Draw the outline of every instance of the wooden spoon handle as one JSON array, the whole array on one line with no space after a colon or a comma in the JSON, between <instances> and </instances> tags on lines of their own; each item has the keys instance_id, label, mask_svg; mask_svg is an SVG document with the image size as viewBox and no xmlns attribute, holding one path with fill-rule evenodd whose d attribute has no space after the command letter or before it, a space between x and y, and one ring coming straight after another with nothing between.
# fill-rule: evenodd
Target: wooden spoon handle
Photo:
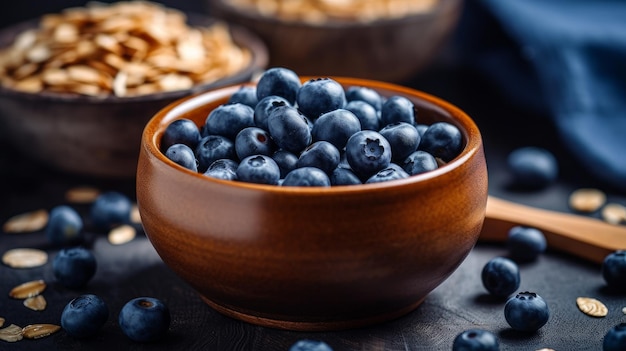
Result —
<instances>
[{"instance_id":1,"label":"wooden spoon handle","mask_svg":"<svg viewBox=\"0 0 626 351\"><path fill-rule=\"evenodd\" d=\"M519 204L489 196L487 203L486 216L482 231L479 240L484 241L506 241L509 229L518 225L537 228L544 233L549 247L566 252L600 264L608 254L619 249L626 249L626 226L609 224L599 219L573 214L541 209Z\"/></svg>"}]
</instances>

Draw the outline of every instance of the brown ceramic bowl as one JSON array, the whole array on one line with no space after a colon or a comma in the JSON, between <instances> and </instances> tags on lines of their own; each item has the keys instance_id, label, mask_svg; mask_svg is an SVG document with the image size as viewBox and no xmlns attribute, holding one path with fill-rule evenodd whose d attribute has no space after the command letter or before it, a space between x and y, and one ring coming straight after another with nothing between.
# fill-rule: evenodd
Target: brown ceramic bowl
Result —
<instances>
[{"instance_id":1,"label":"brown ceramic bowl","mask_svg":"<svg viewBox=\"0 0 626 351\"><path fill-rule=\"evenodd\" d=\"M196 290L211 307L228 316L259 325L294 330L333 330L358 327L388 320L412 311L461 264L477 241L484 217L487 197L487 172L481 136L475 123L465 113L449 103L425 93L391 84L351 78L335 78L346 87L354 85L374 88L384 96L401 95L410 98L418 109L420 122L448 121L462 129L465 146L459 157L434 171L404 179L373 184L321 188L283 187L213 179L183 168L167 159L159 150L161 137L168 124L177 119L189 118L201 125L210 110L223 103L239 87L233 86L212 91L179 101L158 112L144 130L137 173L137 200L146 234L165 263Z\"/></svg>"},{"instance_id":2,"label":"brown ceramic bowl","mask_svg":"<svg viewBox=\"0 0 626 351\"><path fill-rule=\"evenodd\" d=\"M212 15L249 28L259 35L267 44L270 54L269 66L282 66L290 68L302 75L325 75L354 77L400 83L408 81L415 75L429 66L440 52L456 27L462 11L463 0L438 0L436 5L427 11L417 13L403 17L364 22L341 20L332 20L321 23L309 23L294 20L288 21L237 7L229 0L206 0Z\"/></svg>"},{"instance_id":3,"label":"brown ceramic bowl","mask_svg":"<svg viewBox=\"0 0 626 351\"><path fill-rule=\"evenodd\" d=\"M0 134L25 155L37 162L68 173L109 178L133 178L136 173L139 146L143 129L148 121L159 110L180 98L210 89L248 81L268 65L268 53L265 44L254 33L233 24L230 28L233 39L238 45L248 48L254 54L251 63L238 73L206 84L197 85L190 89L158 93L132 97L118 97L114 96L96 97L73 94L47 93L27 93L0 86ZM12 43L17 34L37 26L40 19L35 19L0 30L0 47L5 47ZM211 25L216 19L191 14L189 23L195 26Z\"/></svg>"}]
</instances>

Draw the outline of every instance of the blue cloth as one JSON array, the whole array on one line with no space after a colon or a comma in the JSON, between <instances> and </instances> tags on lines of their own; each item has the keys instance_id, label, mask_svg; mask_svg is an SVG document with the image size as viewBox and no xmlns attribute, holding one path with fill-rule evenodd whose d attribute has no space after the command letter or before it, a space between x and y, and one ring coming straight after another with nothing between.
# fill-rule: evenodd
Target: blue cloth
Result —
<instances>
[{"instance_id":1,"label":"blue cloth","mask_svg":"<svg viewBox=\"0 0 626 351\"><path fill-rule=\"evenodd\" d=\"M491 17L493 24L500 27L505 38L494 38L491 31L491 42L483 45L495 47L508 41L515 46L507 50L491 51L491 55L484 56L481 66L502 81L502 89L508 89L508 94L527 106L541 110L551 117L565 145L587 170L599 179L622 190L626 190L626 0L467 0L470 6L475 6ZM474 28L474 35L485 35ZM482 31L490 30L483 22ZM474 21L484 21L486 17L482 17Z\"/></svg>"}]
</instances>

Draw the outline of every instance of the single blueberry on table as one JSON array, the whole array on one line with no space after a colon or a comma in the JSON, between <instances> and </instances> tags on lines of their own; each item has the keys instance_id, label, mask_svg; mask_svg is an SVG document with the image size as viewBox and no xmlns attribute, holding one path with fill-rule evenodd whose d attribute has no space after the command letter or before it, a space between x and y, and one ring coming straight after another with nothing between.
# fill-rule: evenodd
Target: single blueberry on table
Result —
<instances>
[{"instance_id":1,"label":"single blueberry on table","mask_svg":"<svg viewBox=\"0 0 626 351\"><path fill-rule=\"evenodd\" d=\"M330 180L327 174L322 170L318 168L314 167L307 166L307 167L296 168L288 173L284 178L280 186L293 186L316 187L328 187L331 185Z\"/></svg>"},{"instance_id":2,"label":"single blueberry on table","mask_svg":"<svg viewBox=\"0 0 626 351\"><path fill-rule=\"evenodd\" d=\"M504 308L504 315L507 322L513 329L526 332L535 332L545 325L549 319L550 313L549 308L545 300L540 296L533 292L521 292L516 295L508 299Z\"/></svg>"},{"instance_id":3,"label":"single blueberry on table","mask_svg":"<svg viewBox=\"0 0 626 351\"><path fill-rule=\"evenodd\" d=\"M65 205L60 205L51 209L49 216L48 222L45 229L45 234L48 241L52 244L57 246L61 246L69 244L77 243L83 240L84 235L83 230L84 223L82 218L78 212L72 207Z\"/></svg>"},{"instance_id":4,"label":"single blueberry on table","mask_svg":"<svg viewBox=\"0 0 626 351\"><path fill-rule=\"evenodd\" d=\"M210 177L225 180L238 180L236 172L238 166L237 162L231 159L218 159L211 164L204 173L204 175Z\"/></svg>"},{"instance_id":5,"label":"single blueberry on table","mask_svg":"<svg viewBox=\"0 0 626 351\"><path fill-rule=\"evenodd\" d=\"M437 161L434 156L427 152L421 150L417 150L409 155L402 163L401 165L406 172L410 175L415 175L423 173L437 169L439 166Z\"/></svg>"},{"instance_id":6,"label":"single blueberry on table","mask_svg":"<svg viewBox=\"0 0 626 351\"><path fill-rule=\"evenodd\" d=\"M327 343L317 340L303 339L298 341L291 346L288 351L334 351Z\"/></svg>"},{"instance_id":7,"label":"single blueberry on table","mask_svg":"<svg viewBox=\"0 0 626 351\"><path fill-rule=\"evenodd\" d=\"M535 228L520 226L513 226L508 232L507 241L507 245L510 256L513 259L520 262L528 262L536 260L547 248L547 242L543 232Z\"/></svg>"},{"instance_id":8,"label":"single blueberry on table","mask_svg":"<svg viewBox=\"0 0 626 351\"><path fill-rule=\"evenodd\" d=\"M299 155L301 151L311 144L312 139L311 130L309 123L305 116L301 113L296 108L288 106L278 106L269 113L268 120L268 130L270 134L279 148L286 150Z\"/></svg>"},{"instance_id":9,"label":"single blueberry on table","mask_svg":"<svg viewBox=\"0 0 626 351\"><path fill-rule=\"evenodd\" d=\"M223 136L217 135L209 135L202 138L195 150L195 157L197 161L197 166L198 172L205 172L211 163L217 160L226 158L231 159L235 159L237 155L236 154L235 143L231 140Z\"/></svg>"},{"instance_id":10,"label":"single blueberry on table","mask_svg":"<svg viewBox=\"0 0 626 351\"><path fill-rule=\"evenodd\" d=\"M164 337L170 326L171 318L169 309L163 301L153 297L137 297L127 302L122 308L119 315L118 320L119 325L123 333L130 339L137 342L154 342Z\"/></svg>"},{"instance_id":11,"label":"single blueberry on table","mask_svg":"<svg viewBox=\"0 0 626 351\"><path fill-rule=\"evenodd\" d=\"M481 278L483 285L488 292L492 295L499 298L506 298L515 292L520 287L520 271L518 265L510 259L503 257L495 257L488 261L483 267L481 274Z\"/></svg>"},{"instance_id":12,"label":"single blueberry on table","mask_svg":"<svg viewBox=\"0 0 626 351\"><path fill-rule=\"evenodd\" d=\"M201 137L200 129L198 127L191 119L180 119L172 122L167 126L161 139L160 149L164 151L174 144L185 144L191 148L195 148Z\"/></svg>"},{"instance_id":13,"label":"single blueberry on table","mask_svg":"<svg viewBox=\"0 0 626 351\"><path fill-rule=\"evenodd\" d=\"M280 178L280 170L277 164L270 156L262 155L255 155L245 158L240 162L236 172L238 180L246 182L262 184L277 185Z\"/></svg>"},{"instance_id":14,"label":"single blueberry on table","mask_svg":"<svg viewBox=\"0 0 626 351\"><path fill-rule=\"evenodd\" d=\"M399 166L397 164L391 163L389 166L379 171L375 174L368 178L365 183L369 184L372 183L385 182L393 180L402 179L409 177L409 174L406 172Z\"/></svg>"},{"instance_id":15,"label":"single blueberry on table","mask_svg":"<svg viewBox=\"0 0 626 351\"><path fill-rule=\"evenodd\" d=\"M498 337L492 332L481 329L469 329L458 334L453 341L452 351L500 351Z\"/></svg>"},{"instance_id":16,"label":"single blueberry on table","mask_svg":"<svg viewBox=\"0 0 626 351\"><path fill-rule=\"evenodd\" d=\"M281 178L284 178L286 174L297 167L298 157L297 155L293 153L283 149L279 149L273 153L272 157L279 167L281 176Z\"/></svg>"},{"instance_id":17,"label":"single blueberry on table","mask_svg":"<svg viewBox=\"0 0 626 351\"><path fill-rule=\"evenodd\" d=\"M205 124L203 130L204 136L209 135L220 135L230 139L231 140L235 140L236 135L243 129L247 127L255 126L254 115L254 109L250 106L239 103L221 105L211 111L205 120Z\"/></svg>"},{"instance_id":18,"label":"single blueberry on table","mask_svg":"<svg viewBox=\"0 0 626 351\"><path fill-rule=\"evenodd\" d=\"M129 223L133 204L129 197L117 191L108 191L99 195L91 206L90 216L94 226L101 229L108 229L117 225Z\"/></svg>"},{"instance_id":19,"label":"single blueberry on table","mask_svg":"<svg viewBox=\"0 0 626 351\"><path fill-rule=\"evenodd\" d=\"M378 132L369 130L365 130L353 134L349 139L346 145L346 159L351 169L362 179L367 179L382 169L388 167L391 161L391 147L388 141Z\"/></svg>"},{"instance_id":20,"label":"single blueberry on table","mask_svg":"<svg viewBox=\"0 0 626 351\"><path fill-rule=\"evenodd\" d=\"M391 146L392 157L392 161L397 162L402 162L410 155L417 150L421 138L416 128L411 124L404 122L398 122L396 123L389 124L382 128L379 132L382 135L388 140Z\"/></svg>"},{"instance_id":21,"label":"single blueberry on table","mask_svg":"<svg viewBox=\"0 0 626 351\"><path fill-rule=\"evenodd\" d=\"M264 98L260 100L254 108L254 114L253 118L256 126L263 129L268 130L268 122L267 122L270 112L275 108L279 106L290 106L289 102L285 99L278 96L272 95Z\"/></svg>"},{"instance_id":22,"label":"single blueberry on table","mask_svg":"<svg viewBox=\"0 0 626 351\"><path fill-rule=\"evenodd\" d=\"M76 289L84 287L91 279L95 274L97 266L97 262L95 257L91 251L83 247L62 248L52 261L53 273L57 281L62 285L71 289Z\"/></svg>"},{"instance_id":23,"label":"single blueberry on table","mask_svg":"<svg viewBox=\"0 0 626 351\"><path fill-rule=\"evenodd\" d=\"M61 325L68 335L75 338L88 338L97 334L109 317L109 311L107 306L103 299L96 295L92 294L85 294L77 297L70 301L64 308L61 315Z\"/></svg>"},{"instance_id":24,"label":"single blueberry on table","mask_svg":"<svg viewBox=\"0 0 626 351\"><path fill-rule=\"evenodd\" d=\"M362 181L360 179L351 169L338 166L329 176L331 183L331 185L335 186L340 185L355 185L362 184Z\"/></svg>"},{"instance_id":25,"label":"single blueberry on table","mask_svg":"<svg viewBox=\"0 0 626 351\"><path fill-rule=\"evenodd\" d=\"M237 91L230 96L227 103L229 104L240 103L247 105L253 108L257 105L258 101L257 94L255 86L247 85L242 85Z\"/></svg>"},{"instance_id":26,"label":"single blueberry on table","mask_svg":"<svg viewBox=\"0 0 626 351\"><path fill-rule=\"evenodd\" d=\"M321 114L345 107L347 102L344 90L340 83L330 78L316 78L308 81L303 84L298 91L297 100L298 109L311 120L315 121Z\"/></svg>"},{"instance_id":27,"label":"single blueberry on table","mask_svg":"<svg viewBox=\"0 0 626 351\"><path fill-rule=\"evenodd\" d=\"M601 270L602 275L605 281L610 288L621 291L626 291L626 250L616 250L606 256L602 263Z\"/></svg>"},{"instance_id":28,"label":"single blueberry on table","mask_svg":"<svg viewBox=\"0 0 626 351\"><path fill-rule=\"evenodd\" d=\"M354 101L362 101L367 103L373 107L377 112L381 110L384 99L382 97L377 91L371 88L362 86L350 86L345 91L346 99L348 103Z\"/></svg>"},{"instance_id":29,"label":"single blueberry on table","mask_svg":"<svg viewBox=\"0 0 626 351\"><path fill-rule=\"evenodd\" d=\"M300 77L293 71L284 67L273 67L264 71L257 83L257 97L259 101L268 96L273 95L279 96L285 98L292 106L296 101L296 97L301 85Z\"/></svg>"},{"instance_id":30,"label":"single blueberry on table","mask_svg":"<svg viewBox=\"0 0 626 351\"><path fill-rule=\"evenodd\" d=\"M383 127L389 124L400 122L405 122L413 125L416 121L415 108L413 102L404 96L394 95L386 100L382 105L380 119L380 126Z\"/></svg>"},{"instance_id":31,"label":"single blueberry on table","mask_svg":"<svg viewBox=\"0 0 626 351\"><path fill-rule=\"evenodd\" d=\"M378 131L380 128L379 114L373 106L364 101L355 100L347 103L344 108L349 111L350 111L359 119L361 126L361 130L374 130Z\"/></svg>"},{"instance_id":32,"label":"single blueberry on table","mask_svg":"<svg viewBox=\"0 0 626 351\"><path fill-rule=\"evenodd\" d=\"M165 153L165 155L168 159L177 164L192 171L197 172L198 170L198 163L194 152L191 148L184 144L175 144L170 146Z\"/></svg>"},{"instance_id":33,"label":"single blueberry on table","mask_svg":"<svg viewBox=\"0 0 626 351\"><path fill-rule=\"evenodd\" d=\"M315 167L320 169L329 175L339 164L341 156L339 151L332 143L325 141L316 141L304 150L300 155L296 164L297 168L306 167Z\"/></svg>"},{"instance_id":34,"label":"single blueberry on table","mask_svg":"<svg viewBox=\"0 0 626 351\"><path fill-rule=\"evenodd\" d=\"M509 153L507 157L507 165L512 177L512 185L522 188L537 190L547 187L556 181L559 172L558 162L554 155L546 149L539 147L530 146L518 148Z\"/></svg>"},{"instance_id":35,"label":"single blueberry on table","mask_svg":"<svg viewBox=\"0 0 626 351\"><path fill-rule=\"evenodd\" d=\"M276 146L268 131L257 127L247 127L238 133L235 142L235 149L238 159L243 159L249 156L259 154L268 155L272 155L276 148Z\"/></svg>"},{"instance_id":36,"label":"single blueberry on table","mask_svg":"<svg viewBox=\"0 0 626 351\"><path fill-rule=\"evenodd\" d=\"M437 122L430 125L422 135L418 149L428 152L437 158L439 158L446 162L449 162L460 154L463 148L463 137L460 130L453 124L446 122Z\"/></svg>"},{"instance_id":37,"label":"single blueberry on table","mask_svg":"<svg viewBox=\"0 0 626 351\"><path fill-rule=\"evenodd\" d=\"M361 130L361 123L355 114L348 110L339 108L326 113L321 114L313 124L312 135L314 141L327 141L334 145L339 150L344 149L348 139L355 133Z\"/></svg>"},{"instance_id":38,"label":"single blueberry on table","mask_svg":"<svg viewBox=\"0 0 626 351\"><path fill-rule=\"evenodd\" d=\"M603 347L602 351L622 351L626 350L626 323L620 323L609 330L605 335L603 341Z\"/></svg>"}]
</instances>

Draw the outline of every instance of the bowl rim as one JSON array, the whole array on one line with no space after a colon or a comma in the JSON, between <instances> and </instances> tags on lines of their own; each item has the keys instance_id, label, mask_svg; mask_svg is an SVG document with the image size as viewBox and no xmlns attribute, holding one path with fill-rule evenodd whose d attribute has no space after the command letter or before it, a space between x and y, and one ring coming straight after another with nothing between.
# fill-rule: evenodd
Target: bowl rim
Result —
<instances>
[{"instance_id":1,"label":"bowl rim","mask_svg":"<svg viewBox=\"0 0 626 351\"><path fill-rule=\"evenodd\" d=\"M197 181L206 182L221 186L265 192L275 194L313 194L336 195L354 193L362 193L368 191L381 191L404 188L405 186L425 183L432 179L451 172L459 168L482 151L483 145L481 133L475 121L459 108L451 103L428 93L415 89L391 83L359 78L332 76L328 77L335 80L344 86L361 85L376 89L382 89L406 95L422 100L435 107L443 110L462 126L461 131L466 140L466 144L460 154L452 160L434 170L400 179L366 184L350 185L338 185L326 187L310 187L284 186L225 180L209 177L181 166L170 160L159 150L160 139L167 125L176 119L180 119L182 115L195 109L210 101L225 100L243 85L254 85L254 82L232 85L188 96L169 104L155 114L147 123L142 133L141 144L142 152L145 152L163 165L186 176L190 176ZM303 82L316 77L310 76L300 76Z\"/></svg>"},{"instance_id":2,"label":"bowl rim","mask_svg":"<svg viewBox=\"0 0 626 351\"><path fill-rule=\"evenodd\" d=\"M205 27L217 23L226 23L233 40L236 44L249 50L251 54L251 61L246 67L232 75L223 77L214 81L197 84L188 89L167 91L135 96L121 97L110 94L99 96L94 96L44 91L33 93L12 89L0 84L0 94L18 98L71 103L110 104L121 104L139 102L147 102L178 99L212 89L230 85L246 79L257 74L269 64L269 50L266 44L257 34L245 27L234 23L227 22L221 19L208 15L181 10L187 18L187 24L193 27ZM38 17L22 21L0 29L0 50L5 50L11 45L17 36L25 30L38 28L43 15Z\"/></svg>"}]
</instances>

